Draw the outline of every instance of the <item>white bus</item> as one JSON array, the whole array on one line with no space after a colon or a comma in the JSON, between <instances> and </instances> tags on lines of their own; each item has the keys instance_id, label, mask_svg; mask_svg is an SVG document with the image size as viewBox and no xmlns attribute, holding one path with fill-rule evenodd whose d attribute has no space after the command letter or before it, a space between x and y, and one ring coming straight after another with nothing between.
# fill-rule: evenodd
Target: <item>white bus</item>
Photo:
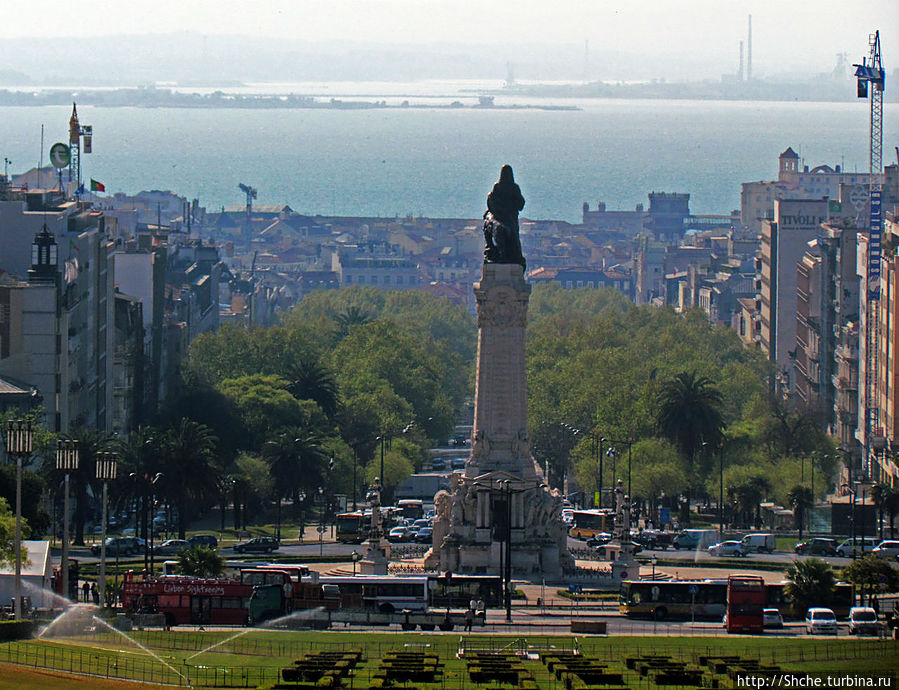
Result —
<instances>
[{"instance_id":1,"label":"white bus","mask_svg":"<svg viewBox=\"0 0 899 690\"><path fill-rule=\"evenodd\" d=\"M319 582L323 587L336 586L339 590L341 607L347 609L371 609L386 613L399 612L404 610L417 611L425 611L428 607L428 577L409 577L366 575L339 577L321 576Z\"/></svg>"}]
</instances>

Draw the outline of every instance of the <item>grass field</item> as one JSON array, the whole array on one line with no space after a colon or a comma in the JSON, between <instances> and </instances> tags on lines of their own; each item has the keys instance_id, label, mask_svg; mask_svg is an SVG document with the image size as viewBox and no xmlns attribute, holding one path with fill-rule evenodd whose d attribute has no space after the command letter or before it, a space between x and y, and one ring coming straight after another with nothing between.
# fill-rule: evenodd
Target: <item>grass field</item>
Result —
<instances>
[{"instance_id":1,"label":"grass field","mask_svg":"<svg viewBox=\"0 0 899 690\"><path fill-rule=\"evenodd\" d=\"M310 653L362 650L363 660L352 677L353 687L368 687L383 657L393 651L426 651L439 657L443 675L439 685L416 683L417 688L466 688L487 687L472 683L465 660L455 657L460 648L529 651L549 650L568 651L577 648L581 653L625 674L624 684L635 689L654 686L623 666L626 656L664 655L693 665L701 655L735 655L793 673L835 674L858 673L895 676L899 669L899 643L892 641L841 639L795 639L764 637L703 638L534 636L525 638L484 635L277 631L246 629L230 631L146 631L130 633L130 638L106 629L71 631L68 636L0 644L0 662L18 663L3 670L0 689L30 687L100 687L96 677L199 687L260 687L278 682L281 669ZM565 686L538 659L522 662L540 688L559 690ZM89 681L72 675L70 686L34 670L50 669L96 676Z\"/></svg>"}]
</instances>

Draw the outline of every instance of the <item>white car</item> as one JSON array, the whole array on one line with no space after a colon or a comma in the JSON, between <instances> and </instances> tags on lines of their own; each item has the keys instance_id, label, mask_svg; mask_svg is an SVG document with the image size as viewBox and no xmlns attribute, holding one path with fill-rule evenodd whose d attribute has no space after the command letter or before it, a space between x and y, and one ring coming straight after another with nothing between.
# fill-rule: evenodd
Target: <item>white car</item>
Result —
<instances>
[{"instance_id":1,"label":"white car","mask_svg":"<svg viewBox=\"0 0 899 690\"><path fill-rule=\"evenodd\" d=\"M893 559L897 556L899 556L899 540L884 540L877 545L872 551L871 553L880 558Z\"/></svg>"},{"instance_id":2,"label":"white car","mask_svg":"<svg viewBox=\"0 0 899 690\"><path fill-rule=\"evenodd\" d=\"M746 555L741 541L730 540L711 545L707 550L710 555L714 557L742 557Z\"/></svg>"},{"instance_id":3,"label":"white car","mask_svg":"<svg viewBox=\"0 0 899 690\"><path fill-rule=\"evenodd\" d=\"M868 634L879 635L881 631L882 627L873 608L869 607L854 607L850 609L849 620L849 634L856 634L861 635Z\"/></svg>"},{"instance_id":4,"label":"white car","mask_svg":"<svg viewBox=\"0 0 899 690\"><path fill-rule=\"evenodd\" d=\"M837 622L834 612L828 608L816 608L809 608L805 620L807 634L811 635L818 634L837 634Z\"/></svg>"},{"instance_id":5,"label":"white car","mask_svg":"<svg viewBox=\"0 0 899 690\"><path fill-rule=\"evenodd\" d=\"M763 628L769 628L780 629L784 627L784 624L782 616L778 609L774 608L765 608L763 611Z\"/></svg>"},{"instance_id":6,"label":"white car","mask_svg":"<svg viewBox=\"0 0 899 690\"><path fill-rule=\"evenodd\" d=\"M854 548L856 555L860 555L862 547L866 553L872 552L878 544L880 540L872 537L856 537L854 541ZM836 549L837 555L841 557L851 557L853 554L853 539L849 538L840 543Z\"/></svg>"}]
</instances>

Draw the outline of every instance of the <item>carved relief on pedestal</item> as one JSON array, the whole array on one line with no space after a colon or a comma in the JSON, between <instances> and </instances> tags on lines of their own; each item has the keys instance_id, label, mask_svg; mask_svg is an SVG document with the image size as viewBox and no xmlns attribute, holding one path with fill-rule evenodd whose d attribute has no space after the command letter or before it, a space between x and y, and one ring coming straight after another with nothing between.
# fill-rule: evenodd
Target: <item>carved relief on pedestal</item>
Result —
<instances>
[{"instance_id":1,"label":"carved relief on pedestal","mask_svg":"<svg viewBox=\"0 0 899 690\"><path fill-rule=\"evenodd\" d=\"M478 327L482 328L486 326L497 327L526 327L527 311L528 296L527 292L522 298L511 286L499 285L487 290L476 290L478 321Z\"/></svg>"}]
</instances>

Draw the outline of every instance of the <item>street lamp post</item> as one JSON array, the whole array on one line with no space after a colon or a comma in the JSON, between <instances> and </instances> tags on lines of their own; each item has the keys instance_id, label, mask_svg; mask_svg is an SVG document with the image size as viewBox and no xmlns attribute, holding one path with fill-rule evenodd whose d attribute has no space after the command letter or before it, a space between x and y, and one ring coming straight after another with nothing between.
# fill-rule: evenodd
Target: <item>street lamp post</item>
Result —
<instances>
[{"instance_id":1,"label":"street lamp post","mask_svg":"<svg viewBox=\"0 0 899 690\"><path fill-rule=\"evenodd\" d=\"M63 539L61 557L61 572L63 591L63 596L68 599L71 594L69 583L69 560L68 556L69 546L69 494L70 474L78 469L80 455L77 441L69 440L57 440L56 468L64 473Z\"/></svg>"},{"instance_id":2,"label":"street lamp post","mask_svg":"<svg viewBox=\"0 0 899 690\"><path fill-rule=\"evenodd\" d=\"M143 498L143 521L145 526L148 531L144 545L144 570L152 574L155 564L155 560L153 556L153 520L155 515L148 515L154 503L152 488L164 475L160 472L152 476L148 473L141 474L132 472L128 475L135 483L141 486Z\"/></svg>"},{"instance_id":3,"label":"street lamp post","mask_svg":"<svg viewBox=\"0 0 899 690\"><path fill-rule=\"evenodd\" d=\"M505 539L506 540L504 558L504 602L506 613L506 619L507 623L511 623L511 555L512 533L512 513L511 504L512 492L510 480L501 480L497 482L504 497L506 512L505 518L506 522Z\"/></svg>"},{"instance_id":4,"label":"street lamp post","mask_svg":"<svg viewBox=\"0 0 899 690\"><path fill-rule=\"evenodd\" d=\"M719 500L718 504L719 522L719 542L723 541L724 518L723 503L723 447L719 449Z\"/></svg>"},{"instance_id":5,"label":"street lamp post","mask_svg":"<svg viewBox=\"0 0 899 690\"><path fill-rule=\"evenodd\" d=\"M106 602L106 553L108 497L108 482L117 478L117 452L103 452L98 454L96 465L96 478L102 482L102 528L101 555L99 574L99 600L101 608L105 608Z\"/></svg>"},{"instance_id":6,"label":"street lamp post","mask_svg":"<svg viewBox=\"0 0 899 690\"><path fill-rule=\"evenodd\" d=\"M33 429L31 420L9 420L7 430L7 453L16 458L16 506L15 529L15 590L14 613L16 620L21 619L22 612L21 587L21 535L21 492L22 470L22 458L31 454L33 446Z\"/></svg>"},{"instance_id":7,"label":"street lamp post","mask_svg":"<svg viewBox=\"0 0 899 690\"><path fill-rule=\"evenodd\" d=\"M357 563L360 557L360 554L354 550L351 555L353 566L353 577L357 576L356 575Z\"/></svg>"}]
</instances>

